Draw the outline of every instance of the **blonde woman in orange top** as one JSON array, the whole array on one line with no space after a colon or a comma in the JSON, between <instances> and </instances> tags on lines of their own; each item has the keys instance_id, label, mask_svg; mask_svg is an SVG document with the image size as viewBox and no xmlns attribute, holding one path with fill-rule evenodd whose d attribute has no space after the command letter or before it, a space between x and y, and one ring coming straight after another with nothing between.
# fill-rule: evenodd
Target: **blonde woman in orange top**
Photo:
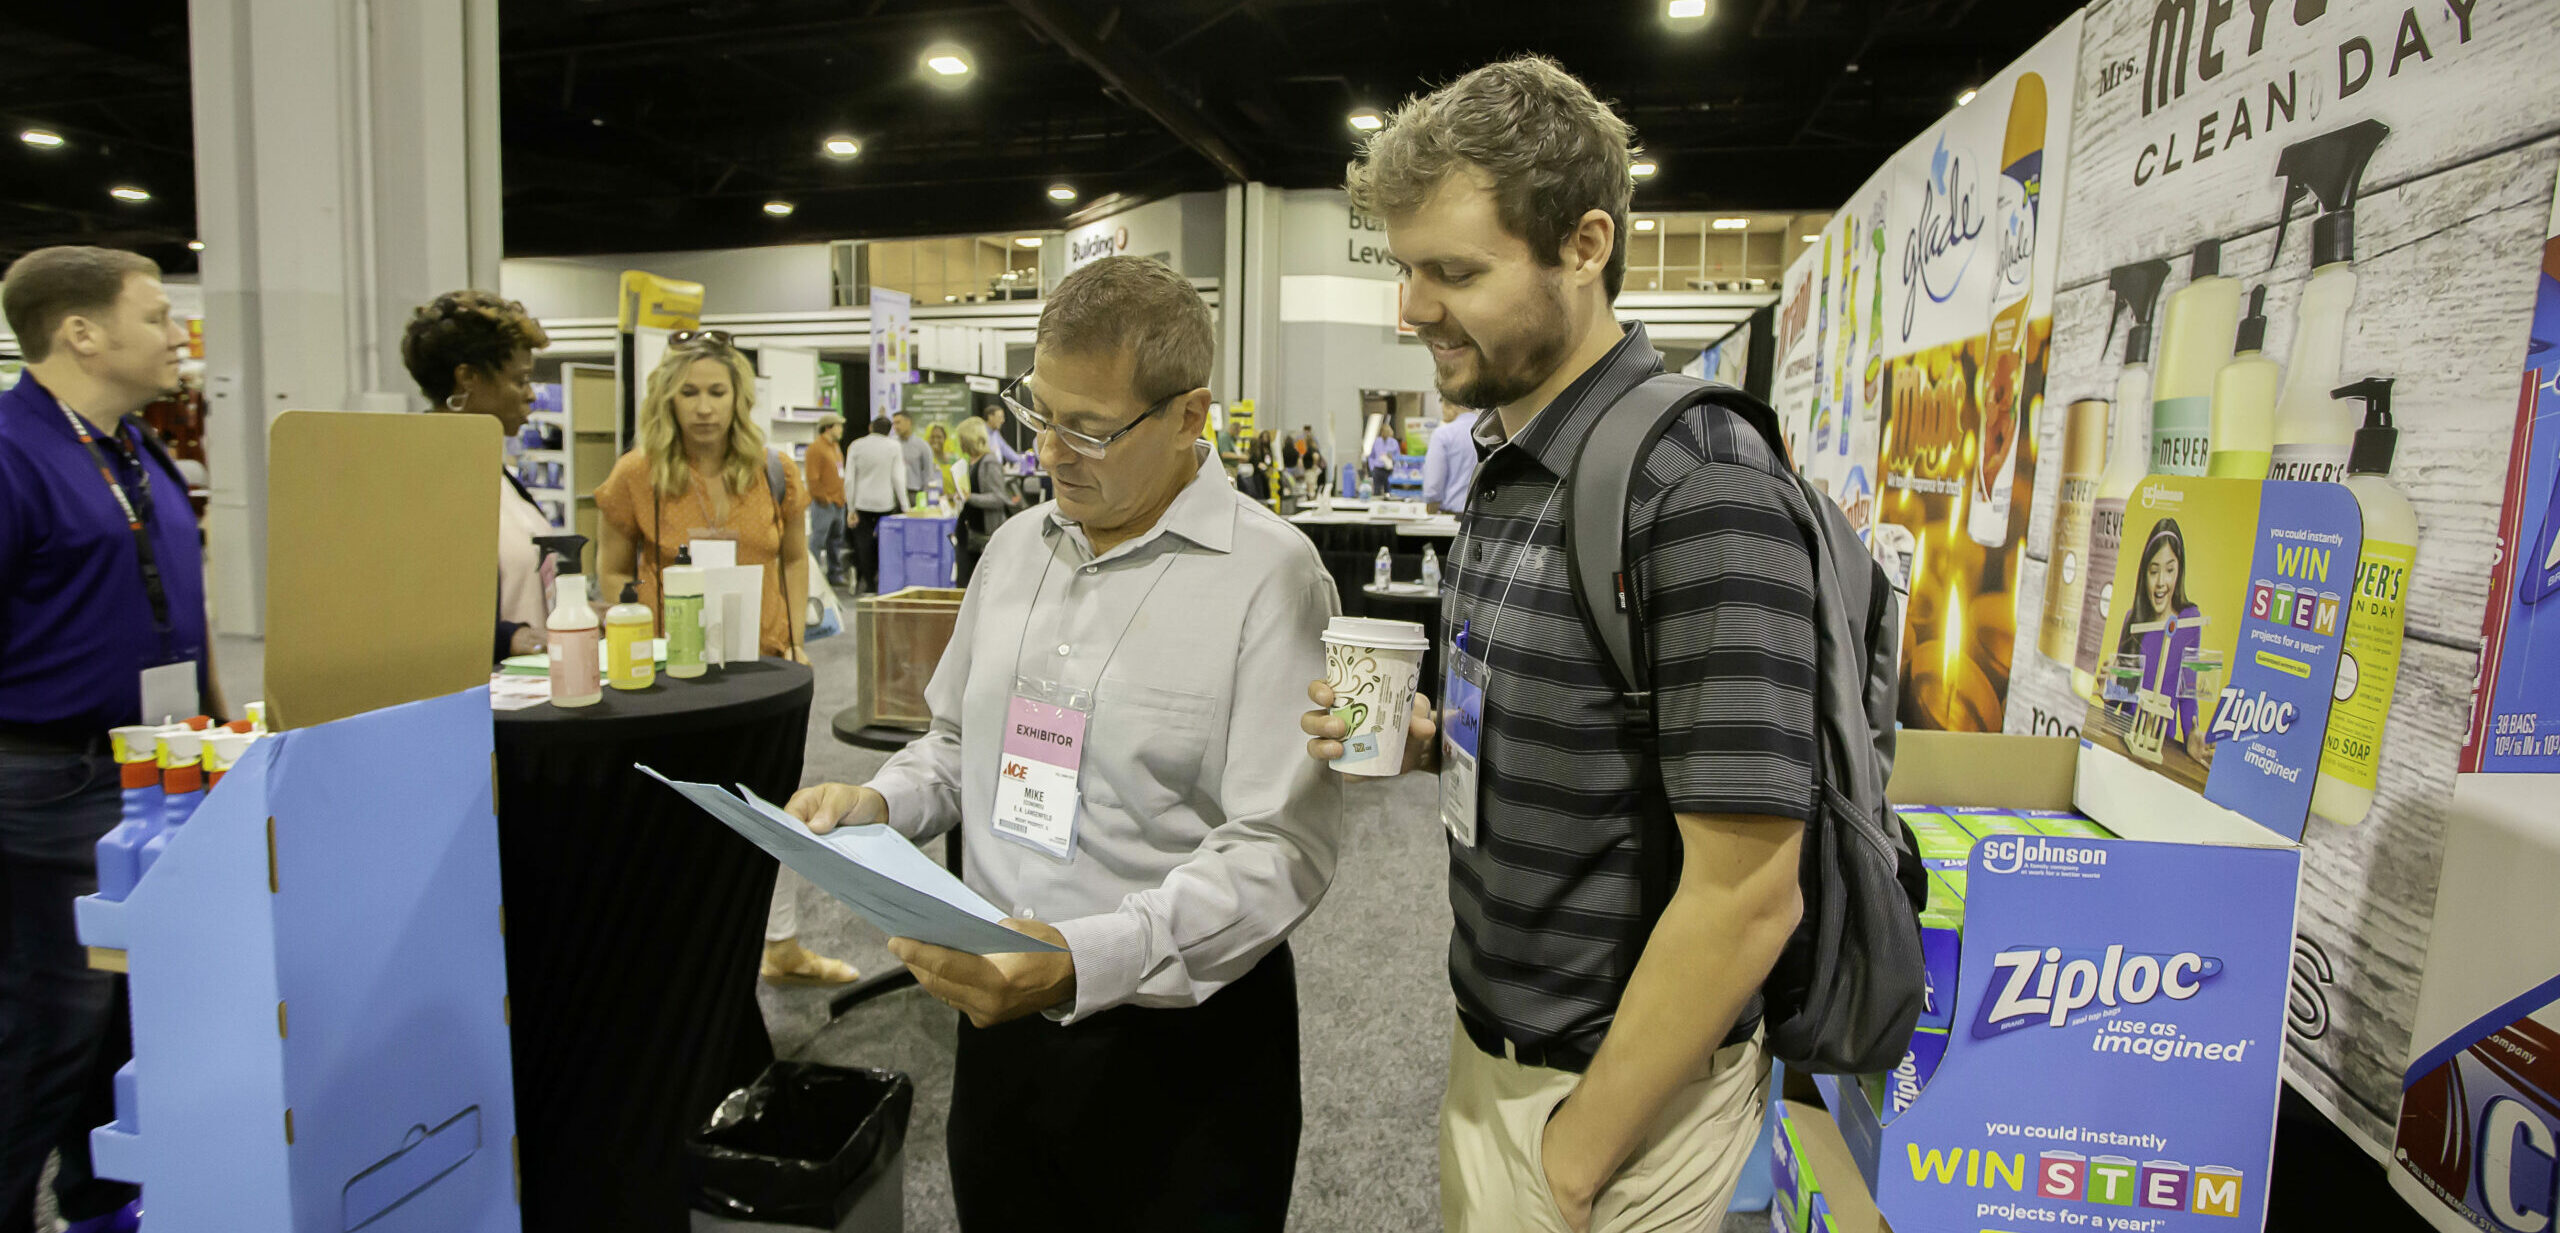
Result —
<instances>
[{"instance_id":1,"label":"blonde woman in orange top","mask_svg":"<svg viewBox=\"0 0 2560 1233\"><path fill-rule=\"evenodd\" d=\"M767 580L761 606L761 653L807 663L800 636L808 600L806 512L810 499L800 471L788 458L769 451L752 411L755 373L722 334L698 334L670 350L649 378L637 418L640 446L620 459L595 494L603 543L598 558L606 600L618 598L625 583L638 580L641 603L659 610L661 576L686 545L698 539L734 540L737 564L763 566Z\"/></svg>"}]
</instances>

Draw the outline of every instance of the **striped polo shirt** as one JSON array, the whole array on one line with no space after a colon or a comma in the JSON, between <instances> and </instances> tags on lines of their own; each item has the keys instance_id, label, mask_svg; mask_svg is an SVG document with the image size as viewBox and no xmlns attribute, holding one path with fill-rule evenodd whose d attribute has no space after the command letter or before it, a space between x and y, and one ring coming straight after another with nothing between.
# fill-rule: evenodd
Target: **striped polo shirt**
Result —
<instances>
[{"instance_id":1,"label":"striped polo shirt","mask_svg":"<svg viewBox=\"0 0 2560 1233\"><path fill-rule=\"evenodd\" d=\"M1652 926L1641 898L1636 838L1652 792L1674 812L1812 817L1816 679L1813 571L1806 533L1813 516L1785 463L1748 424L1724 409L1699 407L1677 420L1651 451L1630 487L1628 570L1642 609L1656 692L1659 764L1647 766L1618 708L1605 653L1580 616L1566 567L1563 484L1579 444L1608 407L1662 368L1641 324L1632 324L1618 345L1505 443L1499 415L1481 415L1474 433L1481 455L1441 600L1443 649L1469 623L1469 652L1487 661L1475 847L1451 844L1452 980L1460 1012L1519 1044L1590 1054L1599 1047ZM1746 1038L1761 1014L1756 995L1734 1031ZM1647 851L1646 860L1677 861L1677 851Z\"/></svg>"}]
</instances>

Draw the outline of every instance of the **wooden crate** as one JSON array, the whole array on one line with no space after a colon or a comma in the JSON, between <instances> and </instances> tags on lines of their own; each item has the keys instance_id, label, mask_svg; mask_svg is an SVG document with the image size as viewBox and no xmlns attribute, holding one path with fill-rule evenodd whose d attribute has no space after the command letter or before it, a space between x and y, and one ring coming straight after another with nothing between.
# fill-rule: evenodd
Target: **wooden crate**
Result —
<instances>
[{"instance_id":1,"label":"wooden crate","mask_svg":"<svg viewBox=\"0 0 2560 1233\"><path fill-rule=\"evenodd\" d=\"M954 588L909 587L884 596L865 596L856 601L858 627L862 630L859 670L865 725L922 730L929 726L932 717L923 694L954 631L964 591Z\"/></svg>"}]
</instances>

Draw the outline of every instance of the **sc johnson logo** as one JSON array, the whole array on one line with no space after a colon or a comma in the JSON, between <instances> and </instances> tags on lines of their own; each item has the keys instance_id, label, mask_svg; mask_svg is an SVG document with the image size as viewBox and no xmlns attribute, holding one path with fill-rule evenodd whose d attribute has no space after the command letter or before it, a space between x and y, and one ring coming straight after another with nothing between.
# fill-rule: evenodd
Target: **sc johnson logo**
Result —
<instances>
[{"instance_id":1,"label":"sc johnson logo","mask_svg":"<svg viewBox=\"0 0 2560 1233\"><path fill-rule=\"evenodd\" d=\"M2065 844L2040 837L2003 836L1984 840L1979 845L1978 857L1985 871L1997 873L2015 873L2029 866L2076 870L2083 866L2105 866L2108 854L2102 847Z\"/></svg>"},{"instance_id":2,"label":"sc johnson logo","mask_svg":"<svg viewBox=\"0 0 2560 1233\"><path fill-rule=\"evenodd\" d=\"M2187 496L2186 491L2166 488L2155 484L2144 485L2140 491L2139 507L2145 510L2175 510L2182 506Z\"/></svg>"},{"instance_id":3,"label":"sc johnson logo","mask_svg":"<svg viewBox=\"0 0 2560 1233\"><path fill-rule=\"evenodd\" d=\"M2192 999L2224 969L2221 960L2189 952L2170 954L2128 954L2120 943L2096 952L2058 948L2011 948L1992 957L1992 984L1998 991L1971 1028L1974 1039L1986 1039L2041 1024L2056 1028L2110 1014L2123 1008L2142 1006L2163 998L2175 1003ZM2151 1040L2144 1038L2140 1048L2098 1050L2150 1053Z\"/></svg>"},{"instance_id":4,"label":"sc johnson logo","mask_svg":"<svg viewBox=\"0 0 2560 1233\"><path fill-rule=\"evenodd\" d=\"M1929 1149L1914 1143L1906 1145L1913 1181L1990 1191L1976 1211L1977 1220L2056 1223L2056 1214L2050 1208L1997 1201L2002 1189L2048 1202L2080 1203L2154 1213L2176 1212L2238 1218L2242 1212L2243 1172L2218 1165L2193 1166L2167 1159L2139 1162L2130 1157L2111 1155L2088 1156L2065 1150L2045 1150L2036 1157L2031 1189L2027 1155L1977 1149ZM2127 1217L2076 1220L2078 1227L2133 1230L2157 1227L2153 1222Z\"/></svg>"}]
</instances>

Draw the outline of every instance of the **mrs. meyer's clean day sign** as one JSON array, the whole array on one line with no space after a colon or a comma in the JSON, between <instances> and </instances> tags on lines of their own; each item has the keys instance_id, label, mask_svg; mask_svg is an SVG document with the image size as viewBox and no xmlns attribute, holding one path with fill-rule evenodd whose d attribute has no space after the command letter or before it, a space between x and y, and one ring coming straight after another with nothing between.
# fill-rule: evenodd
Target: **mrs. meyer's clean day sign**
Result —
<instances>
[{"instance_id":1,"label":"mrs. meyer's clean day sign","mask_svg":"<svg viewBox=\"0 0 2560 1233\"><path fill-rule=\"evenodd\" d=\"M1974 854L1954 1022L1945 1060L1916 1103L1888 1126L1879 1167L1879 1204L1899 1228L1996 1233L2051 1229L2168 1233L2261 1228L2265 1213L2299 851L2030 836L1985 838Z\"/></svg>"}]
</instances>

